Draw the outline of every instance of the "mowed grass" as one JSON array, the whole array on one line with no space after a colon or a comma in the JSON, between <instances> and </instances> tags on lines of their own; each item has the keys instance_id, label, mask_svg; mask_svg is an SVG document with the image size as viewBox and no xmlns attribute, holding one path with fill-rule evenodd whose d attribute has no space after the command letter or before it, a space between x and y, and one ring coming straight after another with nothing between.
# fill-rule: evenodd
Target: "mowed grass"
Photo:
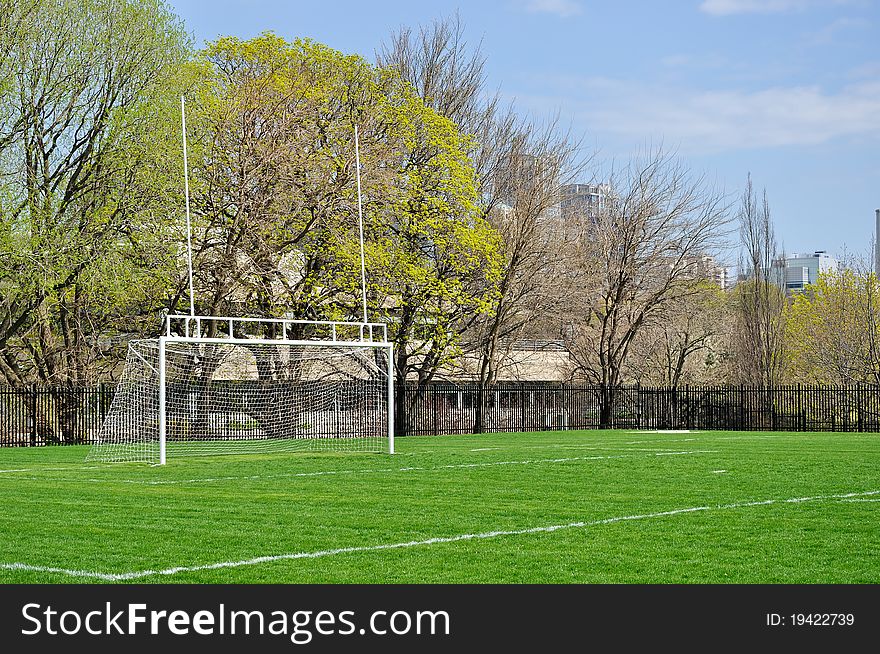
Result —
<instances>
[{"instance_id":1,"label":"mowed grass","mask_svg":"<svg viewBox=\"0 0 880 654\"><path fill-rule=\"evenodd\" d=\"M874 434L590 431L409 438L397 440L398 454L302 454L179 458L160 468L140 464L84 465L85 447L0 449L0 583L108 582L115 579L78 576L45 568L114 574L161 570L124 580L141 583L880 583L880 435ZM305 552L316 556L274 558ZM194 569L222 562L232 566Z\"/></svg>"}]
</instances>

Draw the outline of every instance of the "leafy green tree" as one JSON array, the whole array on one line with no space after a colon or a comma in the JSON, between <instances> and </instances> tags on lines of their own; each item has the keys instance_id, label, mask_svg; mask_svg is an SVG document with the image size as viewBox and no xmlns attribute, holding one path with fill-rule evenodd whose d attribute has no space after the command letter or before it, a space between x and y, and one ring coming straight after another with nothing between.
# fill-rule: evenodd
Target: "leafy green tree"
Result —
<instances>
[{"instance_id":1,"label":"leafy green tree","mask_svg":"<svg viewBox=\"0 0 880 654\"><path fill-rule=\"evenodd\" d=\"M848 269L839 272L822 273L816 283L809 286L786 308L786 351L789 373L793 381L839 385L880 382L880 367L877 355L877 344L880 339L880 284L875 276Z\"/></svg>"},{"instance_id":2,"label":"leafy green tree","mask_svg":"<svg viewBox=\"0 0 880 654\"><path fill-rule=\"evenodd\" d=\"M498 236L478 212L474 171L467 154L469 144L452 122L430 109L398 74L308 40L287 41L269 32L249 41L223 37L203 51L203 77L191 94L192 158L196 305L199 314L222 315L247 313L310 319L362 319L353 128L360 129L370 318L389 321L396 348L395 373L399 384L413 377L423 386L457 351L458 332L451 325L486 309L498 272ZM187 292L181 277L174 298L182 304ZM405 426L406 406L398 406L399 425Z\"/></svg>"},{"instance_id":3,"label":"leafy green tree","mask_svg":"<svg viewBox=\"0 0 880 654\"><path fill-rule=\"evenodd\" d=\"M142 103L188 55L188 41L176 17L159 0L16 0L4 5L4 20L10 28L0 40L0 213L0 357L0 378L15 385L32 381L70 385L96 379L115 320L138 304L152 264L145 260L131 233L138 205L130 191L139 161L131 155L131 138L145 130L151 116Z\"/></svg>"}]
</instances>

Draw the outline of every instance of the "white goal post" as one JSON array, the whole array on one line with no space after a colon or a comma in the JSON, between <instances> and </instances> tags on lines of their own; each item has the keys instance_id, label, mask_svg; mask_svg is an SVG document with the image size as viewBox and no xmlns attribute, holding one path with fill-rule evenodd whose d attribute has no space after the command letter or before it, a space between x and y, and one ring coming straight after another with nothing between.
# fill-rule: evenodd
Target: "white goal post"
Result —
<instances>
[{"instance_id":1,"label":"white goal post","mask_svg":"<svg viewBox=\"0 0 880 654\"><path fill-rule=\"evenodd\" d=\"M394 452L394 399L393 344L388 341L386 325L379 323L168 315L164 335L157 339L131 341L119 385L88 460L112 462L136 461L165 465L168 457L315 450Z\"/></svg>"}]
</instances>

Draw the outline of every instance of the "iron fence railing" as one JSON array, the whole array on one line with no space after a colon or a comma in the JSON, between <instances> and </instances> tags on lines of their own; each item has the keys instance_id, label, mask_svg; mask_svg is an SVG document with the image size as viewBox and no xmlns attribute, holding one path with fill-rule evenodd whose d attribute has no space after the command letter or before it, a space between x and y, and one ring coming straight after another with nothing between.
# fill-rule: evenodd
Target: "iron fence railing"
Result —
<instances>
[{"instance_id":1,"label":"iron fence railing","mask_svg":"<svg viewBox=\"0 0 880 654\"><path fill-rule=\"evenodd\" d=\"M783 386L772 388L721 386L685 386L677 388L630 386L614 389L605 427L636 429L747 430L880 432L880 386ZM413 384L397 390L397 435L434 435L472 433L476 431L499 432L595 429L602 427L601 395L597 386L543 382L516 383L503 382L481 390L475 383L435 383L419 388ZM38 446L56 444L88 444L96 441L116 388L110 384L87 387L59 386L0 387L0 446Z\"/></svg>"}]
</instances>

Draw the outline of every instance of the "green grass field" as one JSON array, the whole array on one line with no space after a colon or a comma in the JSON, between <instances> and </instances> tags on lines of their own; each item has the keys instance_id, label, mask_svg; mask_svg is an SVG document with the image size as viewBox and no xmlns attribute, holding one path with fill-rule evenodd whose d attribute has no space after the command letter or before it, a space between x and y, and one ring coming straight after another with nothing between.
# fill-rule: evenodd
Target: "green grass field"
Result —
<instances>
[{"instance_id":1,"label":"green grass field","mask_svg":"<svg viewBox=\"0 0 880 654\"><path fill-rule=\"evenodd\" d=\"M604 583L880 583L880 434L714 432L666 433L592 431L412 438L398 439L398 455L320 454L224 456L170 460L165 468L134 464L84 465L86 447L0 449L0 582L259 583Z\"/></svg>"}]
</instances>

